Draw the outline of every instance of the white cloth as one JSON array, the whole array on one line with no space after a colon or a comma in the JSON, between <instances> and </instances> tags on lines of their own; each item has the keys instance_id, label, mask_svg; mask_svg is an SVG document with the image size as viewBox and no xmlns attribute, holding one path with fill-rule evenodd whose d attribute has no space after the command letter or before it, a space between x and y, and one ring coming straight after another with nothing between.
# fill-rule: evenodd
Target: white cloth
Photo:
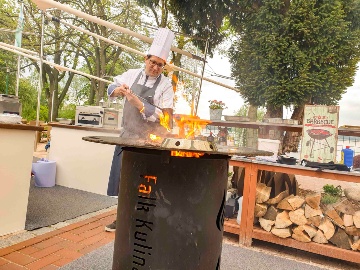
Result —
<instances>
[{"instance_id":1,"label":"white cloth","mask_svg":"<svg viewBox=\"0 0 360 270\"><path fill-rule=\"evenodd\" d=\"M118 76L114 77L114 82L108 86L107 90L109 98L115 88L124 84L128 85L131 90L131 87L135 81L140 71L142 74L138 82L138 84L144 85L150 87L154 85L158 77L149 77L146 81L146 76L143 69L131 69ZM161 80L158 86L155 91L154 100L154 105L155 105L161 108L173 108L174 92L170 81L168 78L161 74ZM163 112L160 109L156 108L154 114L146 117L147 120L153 122L159 119L159 115Z\"/></svg>"}]
</instances>

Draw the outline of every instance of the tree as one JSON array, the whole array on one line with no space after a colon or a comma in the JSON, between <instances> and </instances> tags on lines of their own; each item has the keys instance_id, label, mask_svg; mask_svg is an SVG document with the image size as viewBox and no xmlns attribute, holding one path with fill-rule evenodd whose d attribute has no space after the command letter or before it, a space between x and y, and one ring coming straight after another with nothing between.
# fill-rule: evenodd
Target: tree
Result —
<instances>
[{"instance_id":1,"label":"tree","mask_svg":"<svg viewBox=\"0 0 360 270\"><path fill-rule=\"evenodd\" d=\"M1 49L0 52L0 93L5 94L7 90L9 94L15 94L15 89L14 84L16 77L16 69L17 71L16 62L16 56L6 51ZM16 10L16 6L13 2L9 3L4 0L0 0L0 28L6 29L8 31L0 31L0 41L10 44L14 44L15 36L14 32L10 32L13 31L16 29L17 21L17 15L13 14L12 10Z\"/></svg>"},{"instance_id":2,"label":"tree","mask_svg":"<svg viewBox=\"0 0 360 270\"><path fill-rule=\"evenodd\" d=\"M134 68L140 64L142 59L140 55L133 55L129 54L121 48L110 44L102 40L92 36L87 36L83 38L87 41L82 45L82 49L80 54L85 64L88 73L98 77L108 79L123 72L129 68ZM142 11L136 6L134 2L129 0L123 1L106 1L94 0L92 1L73 1L72 5L77 9L94 16L121 26L125 28L131 28L135 32L144 31L141 22ZM101 25L83 20L76 20L76 24L89 31L105 38L110 39L127 46L144 52L146 46L135 38L109 29ZM95 79L90 79L90 92L88 104L97 104L105 95L106 83ZM72 46L78 46L74 42Z\"/></svg>"},{"instance_id":3,"label":"tree","mask_svg":"<svg viewBox=\"0 0 360 270\"><path fill-rule=\"evenodd\" d=\"M359 47L359 30L360 0L309 1L295 0L215 1L197 1L195 5L186 1L173 0L174 8L179 11L174 14L178 20L187 26L188 34L215 34L210 39L212 43L211 48L224 37L220 35L222 27L227 19L237 37L230 51L230 61L232 65L232 73L235 78L239 91L246 101L255 106L266 106L270 117L282 117L282 106L295 106L293 119L301 117L304 104L314 102L324 104L336 104L348 87L352 84L360 54Z\"/></svg>"},{"instance_id":4,"label":"tree","mask_svg":"<svg viewBox=\"0 0 360 270\"><path fill-rule=\"evenodd\" d=\"M230 51L230 60L232 64L232 71L242 96L253 105L267 106L267 117L282 117L282 106L289 106L293 105L295 109L291 118L296 119L301 123L305 104L321 104L332 105L337 104L347 87L352 84L360 54L358 46L360 40L358 20L360 1L290 1L270 0L258 5L251 14L251 21L244 24L242 33ZM298 144L298 137L291 138L299 134L287 133L283 145L282 152L294 151Z\"/></svg>"},{"instance_id":5,"label":"tree","mask_svg":"<svg viewBox=\"0 0 360 270\"><path fill-rule=\"evenodd\" d=\"M187 30L182 28L188 26L185 24L181 24L181 20L179 20L179 13L174 19L174 14L179 11L174 6L175 2L171 0L154 1L144 0L136 0L140 5L148 8L150 14L157 26L162 28L166 27L172 30L176 33L176 47L182 50L188 51L195 55L198 54L194 44L197 48L201 48L201 54L205 54L206 38L186 34ZM181 89L182 95L191 107L194 113L194 107L199 97L200 91L200 80L192 76L185 73L181 73L178 71L171 71L172 85L175 92ZM200 61L198 60L183 58L181 53L176 53L172 51L171 54L171 63L178 67L189 67L193 68L192 72L197 73L198 62L194 63L194 61ZM206 63L202 62L203 66ZM177 85L179 81L181 84Z\"/></svg>"}]
</instances>

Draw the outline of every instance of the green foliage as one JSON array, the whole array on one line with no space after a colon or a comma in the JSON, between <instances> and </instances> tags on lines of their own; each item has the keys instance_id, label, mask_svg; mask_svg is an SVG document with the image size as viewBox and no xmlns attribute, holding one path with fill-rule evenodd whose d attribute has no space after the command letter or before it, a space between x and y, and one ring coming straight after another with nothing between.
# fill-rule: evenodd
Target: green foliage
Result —
<instances>
[{"instance_id":1,"label":"green foliage","mask_svg":"<svg viewBox=\"0 0 360 270\"><path fill-rule=\"evenodd\" d=\"M305 104L311 102L330 105L338 102L348 86L352 84L360 54L358 46L360 38L358 21L359 15L359 1L303 1L297 0L288 2L287 6L283 0L270 0L259 2L247 15L238 26L239 37L230 50L230 61L232 65L232 72L242 95L250 104L261 106L270 104L274 107Z\"/></svg>"},{"instance_id":2,"label":"green foliage","mask_svg":"<svg viewBox=\"0 0 360 270\"><path fill-rule=\"evenodd\" d=\"M321 201L323 204L331 204L337 202L337 201L342 195L342 190L341 186L333 187L335 186L327 184L323 186L323 188L324 194L322 194Z\"/></svg>"},{"instance_id":3,"label":"green foliage","mask_svg":"<svg viewBox=\"0 0 360 270\"><path fill-rule=\"evenodd\" d=\"M70 105L63 106L59 111L59 118L74 119L75 119L76 109L76 105L74 104L68 104Z\"/></svg>"},{"instance_id":4,"label":"green foliage","mask_svg":"<svg viewBox=\"0 0 360 270\"><path fill-rule=\"evenodd\" d=\"M342 194L342 190L341 186L333 187L335 186L327 184L323 186L323 189L325 193L333 196L341 196Z\"/></svg>"},{"instance_id":5,"label":"green foliage","mask_svg":"<svg viewBox=\"0 0 360 270\"><path fill-rule=\"evenodd\" d=\"M321 198L321 203L326 204L332 204L337 202L338 201L338 197L336 196L335 196L328 194L323 194Z\"/></svg>"}]
</instances>

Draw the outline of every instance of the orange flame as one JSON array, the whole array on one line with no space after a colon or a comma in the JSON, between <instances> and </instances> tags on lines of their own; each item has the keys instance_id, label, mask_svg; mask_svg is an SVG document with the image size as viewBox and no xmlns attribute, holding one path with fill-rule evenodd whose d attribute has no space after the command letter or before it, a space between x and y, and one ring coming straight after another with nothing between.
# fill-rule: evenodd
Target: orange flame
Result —
<instances>
[{"instance_id":1,"label":"orange flame","mask_svg":"<svg viewBox=\"0 0 360 270\"><path fill-rule=\"evenodd\" d=\"M159 120L160 120L160 124L167 129L168 133L169 132L171 131L170 124L170 117L168 113L166 112L164 112L164 113L160 115Z\"/></svg>"},{"instance_id":2,"label":"orange flame","mask_svg":"<svg viewBox=\"0 0 360 270\"><path fill-rule=\"evenodd\" d=\"M177 151L171 151L171 156L188 157L193 157L198 158L204 155L204 153L194 152Z\"/></svg>"},{"instance_id":3,"label":"orange flame","mask_svg":"<svg viewBox=\"0 0 360 270\"><path fill-rule=\"evenodd\" d=\"M158 136L157 136L154 134L149 134L149 138L153 141L162 141L162 138Z\"/></svg>"},{"instance_id":4,"label":"orange flame","mask_svg":"<svg viewBox=\"0 0 360 270\"><path fill-rule=\"evenodd\" d=\"M175 121L176 121L178 126L179 126L180 131L179 132L179 136L180 138L193 139L197 133L200 133L204 126L206 126L210 121L205 120L201 120L198 116L190 115L185 115L187 116L175 117Z\"/></svg>"}]
</instances>

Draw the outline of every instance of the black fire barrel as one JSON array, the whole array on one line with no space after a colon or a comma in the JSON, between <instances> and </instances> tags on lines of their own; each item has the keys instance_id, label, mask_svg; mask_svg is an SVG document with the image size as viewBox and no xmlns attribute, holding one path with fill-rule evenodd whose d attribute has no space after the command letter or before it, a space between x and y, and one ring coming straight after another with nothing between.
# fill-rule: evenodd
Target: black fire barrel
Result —
<instances>
[{"instance_id":1,"label":"black fire barrel","mask_svg":"<svg viewBox=\"0 0 360 270\"><path fill-rule=\"evenodd\" d=\"M224 210L229 162L229 156L224 155L208 154L198 158L170 156L170 151L151 149L133 148L124 148L123 154L119 196L118 201L117 219L113 261L113 270L138 270L142 269L163 270L202 270L220 269L224 216Z\"/></svg>"}]
</instances>

